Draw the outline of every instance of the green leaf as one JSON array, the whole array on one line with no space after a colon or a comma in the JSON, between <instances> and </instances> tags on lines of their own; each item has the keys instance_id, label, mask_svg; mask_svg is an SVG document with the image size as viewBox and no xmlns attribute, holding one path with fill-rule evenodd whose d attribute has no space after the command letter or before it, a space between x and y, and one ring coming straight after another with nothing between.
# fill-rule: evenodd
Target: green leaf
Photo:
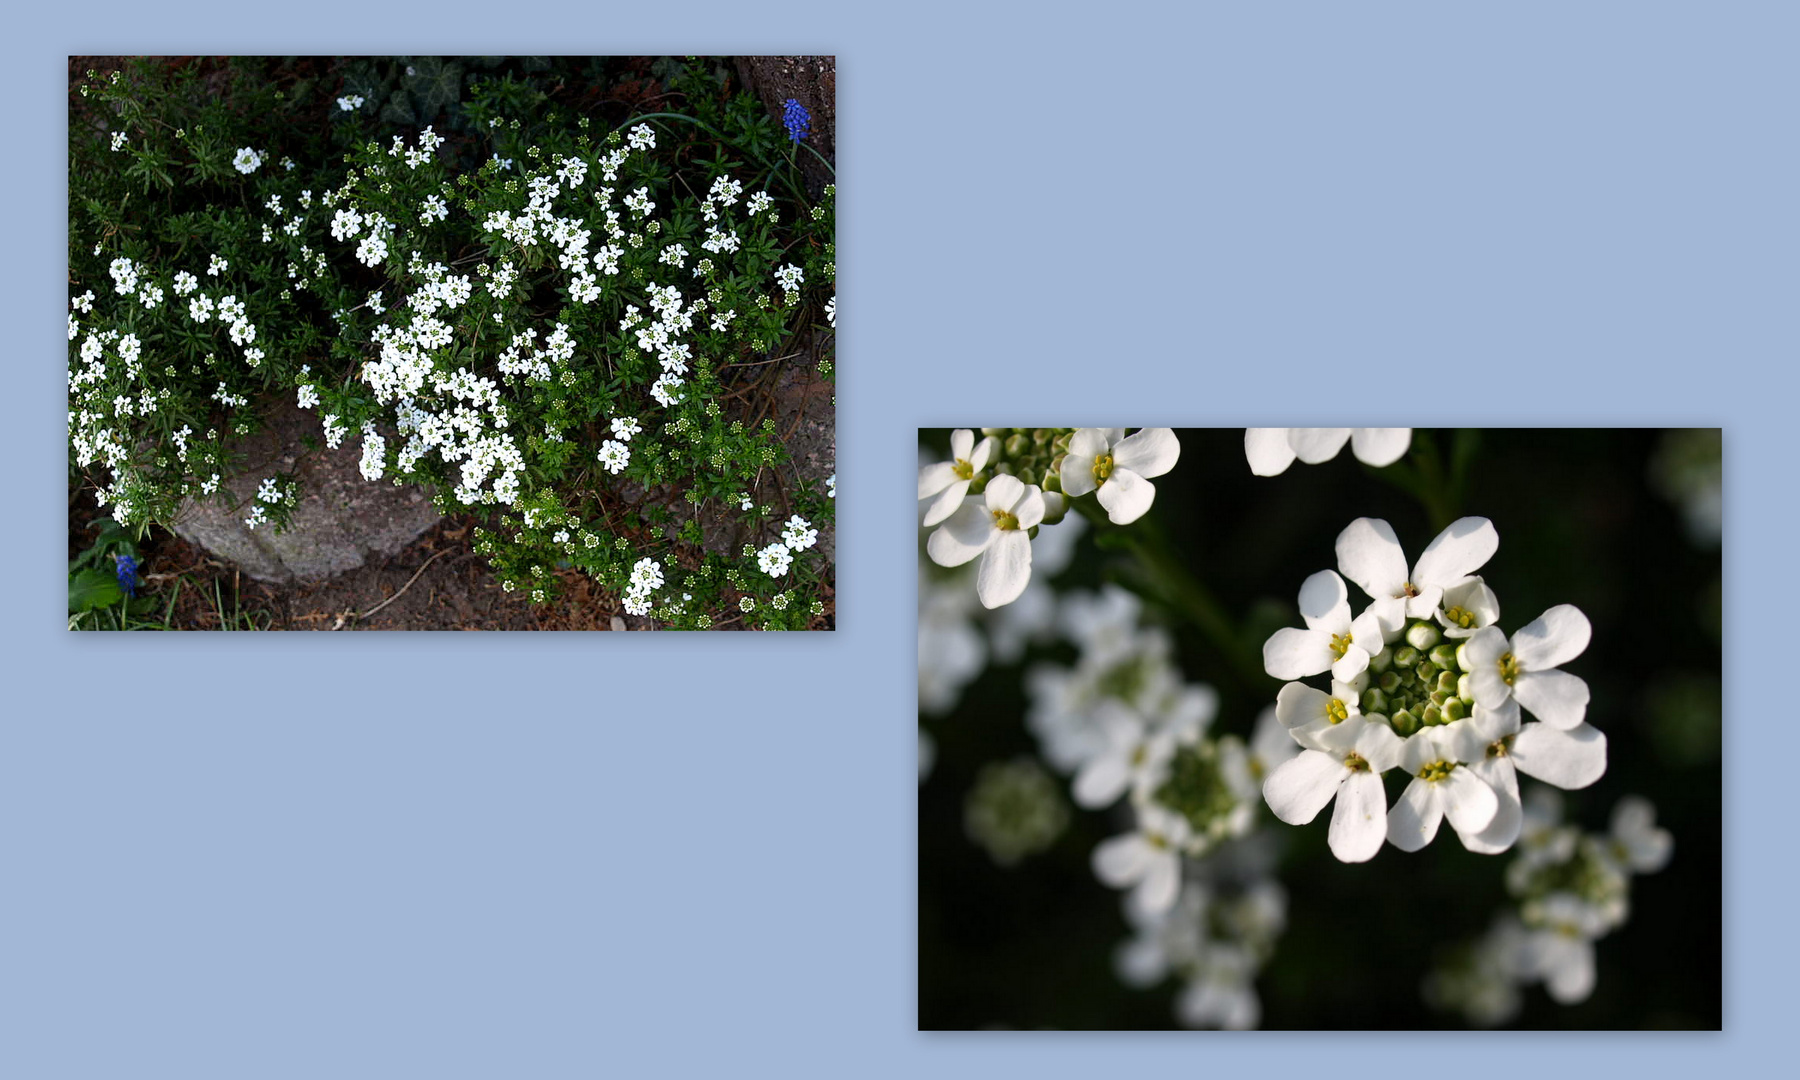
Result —
<instances>
[{"instance_id":1,"label":"green leaf","mask_svg":"<svg viewBox=\"0 0 1800 1080\"><path fill-rule=\"evenodd\" d=\"M104 570L90 569L71 576L69 582L69 613L82 613L117 603L124 596L115 575Z\"/></svg>"}]
</instances>

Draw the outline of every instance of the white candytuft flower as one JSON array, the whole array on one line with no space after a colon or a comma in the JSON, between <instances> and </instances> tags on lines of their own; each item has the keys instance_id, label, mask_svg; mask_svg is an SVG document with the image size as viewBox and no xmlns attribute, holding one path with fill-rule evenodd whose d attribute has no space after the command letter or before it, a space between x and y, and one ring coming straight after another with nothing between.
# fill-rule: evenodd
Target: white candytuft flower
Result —
<instances>
[{"instance_id":1,"label":"white candytuft flower","mask_svg":"<svg viewBox=\"0 0 1800 1080\"><path fill-rule=\"evenodd\" d=\"M1081 428L1074 433L1060 469L1060 480L1064 495L1075 498L1093 491L1114 524L1127 524L1142 516L1151 506L1156 491L1147 479L1167 473L1179 459L1179 443L1170 428L1144 428L1125 438L1123 428Z\"/></svg>"},{"instance_id":2,"label":"white candytuft flower","mask_svg":"<svg viewBox=\"0 0 1800 1080\"><path fill-rule=\"evenodd\" d=\"M1028 532L1044 518L1044 497L1038 488L1005 474L990 480L983 495L970 497L928 538L927 551L933 561L942 566L960 566L980 556L977 578L977 593L984 607L997 608L1018 598L1030 580L1031 548Z\"/></svg>"}]
</instances>

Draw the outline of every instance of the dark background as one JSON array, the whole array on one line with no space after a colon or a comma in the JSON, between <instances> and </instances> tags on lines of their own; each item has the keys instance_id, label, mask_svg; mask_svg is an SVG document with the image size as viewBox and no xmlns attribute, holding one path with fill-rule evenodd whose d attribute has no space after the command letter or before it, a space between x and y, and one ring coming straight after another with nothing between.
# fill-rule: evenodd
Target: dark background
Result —
<instances>
[{"instance_id":1,"label":"dark background","mask_svg":"<svg viewBox=\"0 0 1800 1080\"><path fill-rule=\"evenodd\" d=\"M1592 644L1566 667L1593 690L1587 718L1609 738L1608 769L1595 786L1563 794L1566 821L1604 832L1614 803L1629 793L1647 796L1676 844L1663 872L1631 878L1631 919L1597 943L1598 984L1588 1001L1571 1007L1554 1004L1539 984L1526 988L1517 1028L1718 1028L1721 1022L1720 550L1691 540L1680 511L1653 483L1650 466L1666 433L1649 430L1488 430L1461 436L1472 448L1463 496L1442 512L1488 516L1500 534L1499 552L1479 571L1501 600L1501 627L1511 634L1555 603L1575 604L1594 624ZM919 791L919 1025L923 1030L984 1027L1123 1029L1172 1027L1175 980L1149 991L1128 990L1113 975L1111 951L1130 935L1115 891L1096 880L1088 861L1095 844L1129 826L1129 810L1073 811L1072 826L1050 850L1003 870L964 835L963 802L982 764L1036 750L1025 725L1021 670L1039 658L1067 660L1067 648L1034 648L1022 664L988 669L948 715L920 720L937 745L936 764ZM1485 857L1466 852L1447 826L1428 848L1410 856L1388 845L1369 864L1342 865L1326 849L1326 816L1305 827L1287 827L1262 814L1286 846L1278 875L1289 894L1288 927L1257 981L1265 1029L1462 1027L1461 1015L1427 1009L1419 985L1444 947L1479 936L1509 899L1502 877L1515 852ZM1356 516L1381 517L1394 526L1410 564L1439 530L1417 499L1345 450L1334 460L1264 479L1250 474L1240 429L1180 431L1182 458L1157 484L1156 505L1138 527L1164 529L1229 613L1246 645L1258 650L1273 628L1298 624L1293 601L1306 575L1336 565L1334 538ZM1190 625L1164 611L1186 679L1212 683L1222 699L1212 733L1247 735L1281 684L1236 673ZM1119 557L1097 550L1090 533L1056 585L1092 587L1119 574ZM1418 431L1409 463L1429 444L1447 464L1457 434ZM947 450L948 432L931 432L922 441Z\"/></svg>"}]
</instances>

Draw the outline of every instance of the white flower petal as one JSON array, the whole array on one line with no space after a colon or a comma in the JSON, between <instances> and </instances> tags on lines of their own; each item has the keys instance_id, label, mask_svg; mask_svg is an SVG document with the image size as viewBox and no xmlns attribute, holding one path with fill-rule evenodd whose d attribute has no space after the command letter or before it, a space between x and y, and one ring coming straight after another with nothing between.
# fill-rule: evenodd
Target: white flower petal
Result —
<instances>
[{"instance_id":1,"label":"white flower petal","mask_svg":"<svg viewBox=\"0 0 1800 1080\"><path fill-rule=\"evenodd\" d=\"M1265 670L1271 677L1282 680L1299 679L1322 673L1331 667L1335 659L1329 645L1329 634L1323 631L1284 628L1277 631L1264 645L1263 654Z\"/></svg>"},{"instance_id":2,"label":"white flower petal","mask_svg":"<svg viewBox=\"0 0 1800 1080\"><path fill-rule=\"evenodd\" d=\"M1345 652L1343 656L1335 661L1331 667L1333 679L1340 682L1349 683L1367 670L1370 662L1370 655L1363 649L1352 644Z\"/></svg>"},{"instance_id":3,"label":"white flower petal","mask_svg":"<svg viewBox=\"0 0 1800 1080\"><path fill-rule=\"evenodd\" d=\"M1583 722L1589 698L1589 688L1582 678L1557 670L1545 671L1520 671L1512 686L1512 693L1522 707L1541 721L1567 732Z\"/></svg>"},{"instance_id":4,"label":"white flower petal","mask_svg":"<svg viewBox=\"0 0 1800 1080\"><path fill-rule=\"evenodd\" d=\"M1411 579L1416 586L1434 585L1442 588L1458 582L1486 563L1497 550L1498 542L1497 532L1488 518L1466 517L1454 522L1436 537L1420 556Z\"/></svg>"},{"instance_id":5,"label":"white flower petal","mask_svg":"<svg viewBox=\"0 0 1800 1080\"><path fill-rule=\"evenodd\" d=\"M1110 805L1120 797L1129 785L1131 773L1128 758L1116 755L1108 755L1090 761L1079 771L1072 789L1074 799L1078 805L1088 809L1099 809Z\"/></svg>"},{"instance_id":6,"label":"white flower petal","mask_svg":"<svg viewBox=\"0 0 1800 1080\"><path fill-rule=\"evenodd\" d=\"M1406 582L1407 568L1403 551L1390 525L1380 519L1360 518L1353 522L1337 537L1336 546L1340 572L1373 599L1384 600L1400 595Z\"/></svg>"},{"instance_id":7,"label":"white flower petal","mask_svg":"<svg viewBox=\"0 0 1800 1080\"><path fill-rule=\"evenodd\" d=\"M1511 696L1513 688L1503 680L1499 664L1500 658L1509 651L1507 640L1498 627L1488 626L1469 637L1462 648L1471 679L1471 688L1477 704L1490 709L1500 708Z\"/></svg>"},{"instance_id":8,"label":"white flower petal","mask_svg":"<svg viewBox=\"0 0 1800 1080\"><path fill-rule=\"evenodd\" d=\"M953 459L970 460L975 442L972 429L957 429L952 432L950 442Z\"/></svg>"},{"instance_id":9,"label":"white flower petal","mask_svg":"<svg viewBox=\"0 0 1800 1080\"><path fill-rule=\"evenodd\" d=\"M1245 449L1247 461L1256 476L1273 476L1284 472L1296 458L1288 438L1288 428L1252 428L1245 431Z\"/></svg>"},{"instance_id":10,"label":"white flower petal","mask_svg":"<svg viewBox=\"0 0 1800 1080\"><path fill-rule=\"evenodd\" d=\"M932 527L944 521L962 506L971 482L967 480L957 480L941 492L930 505L921 523L923 527Z\"/></svg>"},{"instance_id":11,"label":"white flower petal","mask_svg":"<svg viewBox=\"0 0 1800 1080\"><path fill-rule=\"evenodd\" d=\"M1391 464L1405 454L1410 447L1412 432L1411 428L1365 428L1352 431L1352 450L1358 460L1375 467L1384 467Z\"/></svg>"},{"instance_id":12,"label":"white flower petal","mask_svg":"<svg viewBox=\"0 0 1800 1080\"><path fill-rule=\"evenodd\" d=\"M1284 685L1278 694L1276 705L1276 719L1287 729L1302 727L1323 719L1332 695L1300 682L1289 682Z\"/></svg>"},{"instance_id":13,"label":"white flower petal","mask_svg":"<svg viewBox=\"0 0 1800 1080\"><path fill-rule=\"evenodd\" d=\"M1336 456L1351 436L1351 428L1307 428L1289 430L1289 441L1300 461L1309 464L1321 463Z\"/></svg>"},{"instance_id":14,"label":"white flower petal","mask_svg":"<svg viewBox=\"0 0 1800 1080\"><path fill-rule=\"evenodd\" d=\"M1020 531L1027 530L1040 524L1045 516L1046 506L1043 494L1036 485L1026 485L1022 496L1013 506L1012 511L1017 519Z\"/></svg>"},{"instance_id":15,"label":"white flower petal","mask_svg":"<svg viewBox=\"0 0 1800 1080\"><path fill-rule=\"evenodd\" d=\"M1179 441L1170 428L1144 428L1121 441L1112 449L1116 466L1129 470L1144 478L1160 476L1168 472L1178 461L1180 450Z\"/></svg>"},{"instance_id":16,"label":"white flower petal","mask_svg":"<svg viewBox=\"0 0 1800 1080\"><path fill-rule=\"evenodd\" d=\"M1515 738L1511 750L1512 761L1520 771L1557 787L1572 790L1589 786L1605 774L1607 746L1604 734L1584 722L1568 730L1561 730L1546 723L1527 724Z\"/></svg>"},{"instance_id":17,"label":"white flower petal","mask_svg":"<svg viewBox=\"0 0 1800 1080\"><path fill-rule=\"evenodd\" d=\"M984 494L986 505L990 511L1010 511L1024 495L1026 486L1020 479L1009 475L1002 474L993 477L988 483Z\"/></svg>"},{"instance_id":18,"label":"white flower petal","mask_svg":"<svg viewBox=\"0 0 1800 1080\"><path fill-rule=\"evenodd\" d=\"M1108 480L1100 486L1097 494L1098 502L1108 511L1109 519L1116 524L1128 524L1140 518L1152 505L1155 495L1154 485L1128 469L1115 468Z\"/></svg>"},{"instance_id":19,"label":"white flower petal","mask_svg":"<svg viewBox=\"0 0 1800 1080\"><path fill-rule=\"evenodd\" d=\"M1380 777L1371 772L1354 772L1338 788L1337 801L1329 831L1329 845L1334 855L1341 861L1348 863L1367 861L1377 853L1387 835L1387 810L1385 792Z\"/></svg>"},{"instance_id":20,"label":"white flower petal","mask_svg":"<svg viewBox=\"0 0 1800 1080\"><path fill-rule=\"evenodd\" d=\"M923 500L936 495L959 481L953 462L939 462L920 467L918 481L918 499Z\"/></svg>"},{"instance_id":21,"label":"white flower petal","mask_svg":"<svg viewBox=\"0 0 1800 1080\"><path fill-rule=\"evenodd\" d=\"M1315 621L1328 619L1342 607L1346 622L1348 618L1347 589L1342 578L1335 571L1325 570L1310 575L1304 582L1298 596L1299 610L1310 628L1336 631L1339 627L1315 625Z\"/></svg>"},{"instance_id":22,"label":"white flower petal","mask_svg":"<svg viewBox=\"0 0 1800 1080\"><path fill-rule=\"evenodd\" d=\"M1144 877L1151 863L1159 853L1142 834L1134 832L1107 839L1096 846L1091 857L1092 866L1098 878L1104 883L1116 889L1131 885Z\"/></svg>"},{"instance_id":23,"label":"white flower petal","mask_svg":"<svg viewBox=\"0 0 1800 1080\"><path fill-rule=\"evenodd\" d=\"M1388 840L1403 851L1417 851L1428 845L1435 836L1444 813L1431 783L1415 777L1388 813Z\"/></svg>"},{"instance_id":24,"label":"white flower petal","mask_svg":"<svg viewBox=\"0 0 1800 1080\"><path fill-rule=\"evenodd\" d=\"M1279 765L1266 778L1263 785L1263 795L1270 808L1280 820L1293 825L1308 824L1332 798L1347 775L1346 767L1332 755L1316 750L1303 750L1300 754Z\"/></svg>"},{"instance_id":25,"label":"white flower petal","mask_svg":"<svg viewBox=\"0 0 1800 1080\"><path fill-rule=\"evenodd\" d=\"M1068 453L1091 460L1109 451L1112 440L1108 437L1106 429L1088 428L1080 428L1071 437Z\"/></svg>"},{"instance_id":26,"label":"white flower petal","mask_svg":"<svg viewBox=\"0 0 1800 1080\"><path fill-rule=\"evenodd\" d=\"M1400 764L1403 757L1405 743L1393 730L1378 722L1366 722L1356 738L1355 749L1368 763L1372 772L1379 775Z\"/></svg>"},{"instance_id":27,"label":"white flower petal","mask_svg":"<svg viewBox=\"0 0 1800 1080\"><path fill-rule=\"evenodd\" d=\"M1489 825L1498 812L1498 800L1492 788L1464 767L1454 768L1439 784L1445 815L1458 833L1479 833Z\"/></svg>"},{"instance_id":28,"label":"white flower petal","mask_svg":"<svg viewBox=\"0 0 1800 1080\"><path fill-rule=\"evenodd\" d=\"M1468 850L1482 854L1496 854L1510 849L1521 832L1523 817L1515 769L1511 759L1505 756L1485 757L1469 765L1469 770L1495 793L1498 808L1493 819L1480 833L1459 833L1459 837Z\"/></svg>"},{"instance_id":29,"label":"white flower petal","mask_svg":"<svg viewBox=\"0 0 1800 1080\"><path fill-rule=\"evenodd\" d=\"M966 458L974 471L978 472L984 468L998 450L999 444L998 440L992 436L987 436L975 445L973 452Z\"/></svg>"},{"instance_id":30,"label":"white flower petal","mask_svg":"<svg viewBox=\"0 0 1800 1080\"><path fill-rule=\"evenodd\" d=\"M1072 498L1090 493L1095 489L1096 483L1093 471L1095 462L1093 455L1081 455L1071 452L1065 455L1059 472L1059 477L1064 494Z\"/></svg>"},{"instance_id":31,"label":"white flower petal","mask_svg":"<svg viewBox=\"0 0 1800 1080\"><path fill-rule=\"evenodd\" d=\"M1157 852L1158 856L1150 865L1147 873L1134 892L1133 901L1141 912L1152 913L1166 912L1173 907L1179 895L1181 880L1180 858L1171 852Z\"/></svg>"},{"instance_id":32,"label":"white flower petal","mask_svg":"<svg viewBox=\"0 0 1800 1080\"><path fill-rule=\"evenodd\" d=\"M927 540L927 553L934 562L943 566L958 566L967 563L983 552L999 534L981 496L969 497Z\"/></svg>"},{"instance_id":33,"label":"white flower petal","mask_svg":"<svg viewBox=\"0 0 1800 1080\"><path fill-rule=\"evenodd\" d=\"M1031 565L1031 547L1026 533L1021 530L1002 531L982 557L977 576L977 594L984 607L994 609L1010 603L1021 595L1029 582Z\"/></svg>"},{"instance_id":34,"label":"white flower petal","mask_svg":"<svg viewBox=\"0 0 1800 1080\"><path fill-rule=\"evenodd\" d=\"M1583 938L1557 934L1558 941L1547 964L1546 988L1552 998L1560 1004L1571 1005L1583 1002L1591 995L1596 979L1594 947L1591 942Z\"/></svg>"},{"instance_id":35,"label":"white flower petal","mask_svg":"<svg viewBox=\"0 0 1800 1080\"><path fill-rule=\"evenodd\" d=\"M1551 670L1579 656L1586 648L1591 637L1591 625L1583 613L1572 605L1559 605L1550 609L1512 636L1513 651L1522 669L1535 672Z\"/></svg>"}]
</instances>

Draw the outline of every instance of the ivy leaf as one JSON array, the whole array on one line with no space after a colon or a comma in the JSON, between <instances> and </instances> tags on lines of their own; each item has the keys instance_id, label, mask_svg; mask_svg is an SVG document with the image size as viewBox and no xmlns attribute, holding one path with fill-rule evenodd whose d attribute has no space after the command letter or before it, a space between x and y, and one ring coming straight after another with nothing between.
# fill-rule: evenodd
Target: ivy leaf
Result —
<instances>
[{"instance_id":1,"label":"ivy leaf","mask_svg":"<svg viewBox=\"0 0 1800 1080\"><path fill-rule=\"evenodd\" d=\"M416 115L407 92L403 89L396 89L389 97L380 114L382 120L391 123L410 126L416 124Z\"/></svg>"}]
</instances>

